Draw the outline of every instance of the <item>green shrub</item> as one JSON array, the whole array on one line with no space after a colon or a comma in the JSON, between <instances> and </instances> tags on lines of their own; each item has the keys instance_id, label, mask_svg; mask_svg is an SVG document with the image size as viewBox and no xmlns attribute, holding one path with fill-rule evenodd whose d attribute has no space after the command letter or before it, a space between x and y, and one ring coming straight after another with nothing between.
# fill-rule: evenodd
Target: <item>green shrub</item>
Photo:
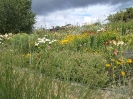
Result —
<instances>
[{"instance_id":1,"label":"green shrub","mask_svg":"<svg viewBox=\"0 0 133 99\"><path fill-rule=\"evenodd\" d=\"M51 76L51 75L56 78L62 80L67 80L72 82L76 82L82 84L86 84L92 88L103 87L107 80L107 77L104 70L105 69L104 64L107 62L101 54L95 54L85 53L75 52L68 50L69 51L64 51L56 53L51 53L48 59L47 60L48 62L39 63L41 64L41 71L46 75ZM52 72L52 74L49 73Z\"/></svg>"},{"instance_id":2,"label":"green shrub","mask_svg":"<svg viewBox=\"0 0 133 99\"><path fill-rule=\"evenodd\" d=\"M100 34L100 43L103 44L105 43L103 42L106 42L110 40L118 40L120 38L120 34L114 31L112 32L106 31L108 32L104 32Z\"/></svg>"}]
</instances>

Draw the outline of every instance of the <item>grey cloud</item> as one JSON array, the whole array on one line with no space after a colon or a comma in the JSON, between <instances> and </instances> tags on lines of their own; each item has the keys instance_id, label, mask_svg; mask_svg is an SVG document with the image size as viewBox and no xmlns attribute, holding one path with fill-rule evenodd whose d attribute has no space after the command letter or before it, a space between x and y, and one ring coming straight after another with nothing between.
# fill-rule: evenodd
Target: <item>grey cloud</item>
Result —
<instances>
[{"instance_id":1,"label":"grey cloud","mask_svg":"<svg viewBox=\"0 0 133 99\"><path fill-rule=\"evenodd\" d=\"M119 6L122 8L129 6L128 5L132 6L131 5L133 6L132 0L32 0L32 11L36 13L38 15L42 15L42 14L46 15L47 14L55 11L68 9L72 8L85 7L97 4L106 4L113 5L120 4Z\"/></svg>"}]
</instances>

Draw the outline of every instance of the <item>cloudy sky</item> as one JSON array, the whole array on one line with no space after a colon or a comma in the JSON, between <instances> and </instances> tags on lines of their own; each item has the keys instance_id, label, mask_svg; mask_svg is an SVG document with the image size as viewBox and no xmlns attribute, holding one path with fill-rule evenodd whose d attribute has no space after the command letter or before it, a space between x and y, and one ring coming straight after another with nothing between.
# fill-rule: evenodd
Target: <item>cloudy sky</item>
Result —
<instances>
[{"instance_id":1,"label":"cloudy sky","mask_svg":"<svg viewBox=\"0 0 133 99\"><path fill-rule=\"evenodd\" d=\"M115 13L120 10L125 9L123 8L133 7L133 1L131 0L32 0L32 10L35 14L36 12L36 22L35 26L36 28L40 28L41 26L45 28L52 28L52 26L63 26L67 24L78 25L82 25L85 23L90 24L98 21L102 22L106 22L104 20L106 19L109 14L111 14Z\"/></svg>"}]
</instances>

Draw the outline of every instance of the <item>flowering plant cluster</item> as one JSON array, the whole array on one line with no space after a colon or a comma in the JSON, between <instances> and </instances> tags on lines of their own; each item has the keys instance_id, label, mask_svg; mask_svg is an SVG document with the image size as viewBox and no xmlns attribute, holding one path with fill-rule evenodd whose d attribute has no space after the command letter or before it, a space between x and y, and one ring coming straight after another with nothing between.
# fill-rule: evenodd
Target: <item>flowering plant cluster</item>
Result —
<instances>
[{"instance_id":1,"label":"flowering plant cluster","mask_svg":"<svg viewBox=\"0 0 133 99\"><path fill-rule=\"evenodd\" d=\"M106 30L106 28L100 28L100 29L96 31L98 32L105 32Z\"/></svg>"},{"instance_id":2,"label":"flowering plant cluster","mask_svg":"<svg viewBox=\"0 0 133 99\"><path fill-rule=\"evenodd\" d=\"M14 35L11 33L7 34L7 33L4 35L0 35L0 44L4 44L3 41L8 39L12 37Z\"/></svg>"},{"instance_id":3,"label":"flowering plant cluster","mask_svg":"<svg viewBox=\"0 0 133 99\"><path fill-rule=\"evenodd\" d=\"M87 52L88 50L88 48L90 44L89 41L90 43L90 35L87 34L89 33L84 33L80 34L70 34L66 36L60 41L60 45L63 47L67 48L71 50L83 51Z\"/></svg>"},{"instance_id":4,"label":"flowering plant cluster","mask_svg":"<svg viewBox=\"0 0 133 99\"><path fill-rule=\"evenodd\" d=\"M109 75L111 79L110 80L114 81L116 83L119 81L117 80L122 81L124 80L122 79L127 79L123 81L127 81L130 80L131 76L132 78L133 72L132 74L133 70L133 66L132 68L133 63L133 59L131 58L125 57L124 54L123 54L127 47L127 44L126 44L122 41L108 40L110 41L105 42L106 47L108 52L109 52L109 57L108 57L109 59L107 64L105 65L108 72L108 76ZM120 82L123 83L127 83L125 82Z\"/></svg>"},{"instance_id":5,"label":"flowering plant cluster","mask_svg":"<svg viewBox=\"0 0 133 99\"><path fill-rule=\"evenodd\" d=\"M126 45L128 45L122 41L110 40L106 42L104 42L105 47L106 45L107 50L111 52L110 54L113 55L111 54L116 55L119 54L117 53L122 54L124 52L127 47ZM112 54L112 52L113 52L113 53Z\"/></svg>"},{"instance_id":6,"label":"flowering plant cluster","mask_svg":"<svg viewBox=\"0 0 133 99\"><path fill-rule=\"evenodd\" d=\"M56 39L51 40L45 37L48 35L44 35L46 36L42 38L38 38L36 42L35 41L35 46L39 48L42 47L46 47L46 45L49 50L51 47L50 45L57 41Z\"/></svg>"},{"instance_id":7,"label":"flowering plant cluster","mask_svg":"<svg viewBox=\"0 0 133 99\"><path fill-rule=\"evenodd\" d=\"M122 41L110 40L105 42L104 41L104 45L107 45L112 44L118 46L127 45Z\"/></svg>"},{"instance_id":8,"label":"flowering plant cluster","mask_svg":"<svg viewBox=\"0 0 133 99\"><path fill-rule=\"evenodd\" d=\"M108 75L110 79L110 80L114 82L114 84L118 85L118 81L120 85L121 84L127 84L127 81L130 81L133 75L133 66L132 68L133 63L133 59L131 58L127 58L121 57L119 58L114 58L110 59L106 65L105 64L106 68L107 72L108 70Z\"/></svg>"}]
</instances>

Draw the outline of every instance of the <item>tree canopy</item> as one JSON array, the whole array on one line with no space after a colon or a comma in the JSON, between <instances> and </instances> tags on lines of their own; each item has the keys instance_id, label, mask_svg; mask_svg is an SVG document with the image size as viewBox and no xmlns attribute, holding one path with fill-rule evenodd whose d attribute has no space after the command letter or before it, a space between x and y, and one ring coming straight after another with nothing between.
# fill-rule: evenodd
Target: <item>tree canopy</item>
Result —
<instances>
[{"instance_id":1,"label":"tree canopy","mask_svg":"<svg viewBox=\"0 0 133 99\"><path fill-rule=\"evenodd\" d=\"M115 14L109 15L107 19L109 22L116 22L120 21L127 22L131 20L133 20L133 9L131 6L130 8L126 8L123 10L119 11Z\"/></svg>"},{"instance_id":2,"label":"tree canopy","mask_svg":"<svg viewBox=\"0 0 133 99\"><path fill-rule=\"evenodd\" d=\"M11 32L13 33L24 32L28 33L32 31L33 26L35 23L35 15L31 10L31 5L32 1L30 0L0 0L0 33L2 33L2 34Z\"/></svg>"}]
</instances>

